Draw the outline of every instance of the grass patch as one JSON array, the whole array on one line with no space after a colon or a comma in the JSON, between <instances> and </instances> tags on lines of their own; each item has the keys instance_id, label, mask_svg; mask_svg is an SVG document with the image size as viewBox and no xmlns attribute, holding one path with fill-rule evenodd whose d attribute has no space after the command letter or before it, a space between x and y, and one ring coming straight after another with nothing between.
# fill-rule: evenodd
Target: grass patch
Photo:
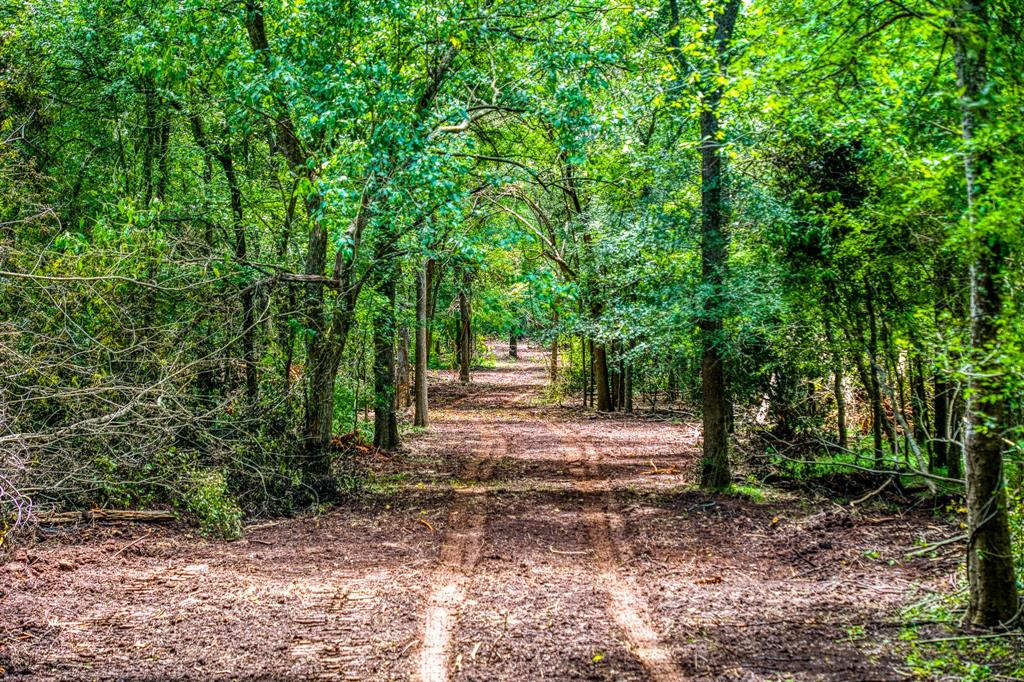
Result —
<instances>
[{"instance_id":1,"label":"grass patch","mask_svg":"<svg viewBox=\"0 0 1024 682\"><path fill-rule=\"evenodd\" d=\"M905 649L907 665L915 678L975 681L988 680L1024 680L1024 633L1018 630L1001 633L966 634L957 629L965 606L966 590L949 595L936 595L914 605L904 613L905 624L898 638Z\"/></svg>"}]
</instances>

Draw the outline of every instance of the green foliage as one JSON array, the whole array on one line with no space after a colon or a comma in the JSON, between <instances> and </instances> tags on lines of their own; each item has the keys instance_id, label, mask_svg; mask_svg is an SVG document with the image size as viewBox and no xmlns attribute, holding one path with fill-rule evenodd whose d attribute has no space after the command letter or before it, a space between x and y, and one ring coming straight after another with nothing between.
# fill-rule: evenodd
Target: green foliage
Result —
<instances>
[{"instance_id":1,"label":"green foliage","mask_svg":"<svg viewBox=\"0 0 1024 682\"><path fill-rule=\"evenodd\" d=\"M907 663L915 677L922 679L951 679L977 681L1000 679L1024 679L1024 645L1015 631L1004 633L962 634L956 626L965 606L965 596L963 592L945 596L929 596L906 611L904 617L907 623L900 632L899 639L902 648L906 651ZM932 623L942 624L937 629Z\"/></svg>"},{"instance_id":2,"label":"green foliage","mask_svg":"<svg viewBox=\"0 0 1024 682\"><path fill-rule=\"evenodd\" d=\"M200 470L195 472L184 481L184 489L181 494L184 508L196 517L201 533L225 539L234 539L241 536L242 528L242 512L234 498L230 494L224 473L218 470Z\"/></svg>"}]
</instances>

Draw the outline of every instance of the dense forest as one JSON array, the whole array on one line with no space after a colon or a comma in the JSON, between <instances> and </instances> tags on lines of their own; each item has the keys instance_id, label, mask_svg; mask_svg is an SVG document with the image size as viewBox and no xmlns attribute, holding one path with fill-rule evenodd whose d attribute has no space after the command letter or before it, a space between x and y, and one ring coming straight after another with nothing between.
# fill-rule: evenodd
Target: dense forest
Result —
<instances>
[{"instance_id":1,"label":"dense forest","mask_svg":"<svg viewBox=\"0 0 1024 682\"><path fill-rule=\"evenodd\" d=\"M1024 12L1016 0L657 0L623 3L600 0L238 0L0 0L0 549L19 546L46 518L92 510L176 510L209 537L238 538L244 523L322 509L362 493L366 452L397 452L432 430L434 382L473 385L479 372L530 347L542 355L547 379L537 400L603 418L693 421L701 454L685 465L690 489L719 494L774 482L856 480L865 498L893 491L955 521L962 591L954 601L963 625L1001 628L1020 621L1024 533Z\"/></svg>"}]
</instances>

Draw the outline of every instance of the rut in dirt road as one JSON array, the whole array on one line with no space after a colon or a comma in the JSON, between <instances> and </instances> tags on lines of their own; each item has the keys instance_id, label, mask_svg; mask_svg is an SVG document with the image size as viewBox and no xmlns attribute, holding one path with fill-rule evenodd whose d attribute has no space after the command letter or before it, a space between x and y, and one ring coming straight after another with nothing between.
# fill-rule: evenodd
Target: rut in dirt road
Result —
<instances>
[{"instance_id":1,"label":"rut in dirt road","mask_svg":"<svg viewBox=\"0 0 1024 682\"><path fill-rule=\"evenodd\" d=\"M464 602L469 577L479 558L486 521L486 493L478 495L457 495L449 513L449 528L440 552L438 567L431 579L433 587L427 601L420 656L419 677L425 682L438 682L449 679L447 670L456 613ZM493 457L502 450L502 439L486 439L477 451L478 460L474 461L465 469L464 476L469 480L488 480L493 470Z\"/></svg>"},{"instance_id":2,"label":"rut in dirt road","mask_svg":"<svg viewBox=\"0 0 1024 682\"><path fill-rule=\"evenodd\" d=\"M431 428L410 438L407 450L368 457L364 492L321 516L271 521L250 528L238 543L215 542L174 528L99 527L65 531L15 556L0 583L0 665L11 679L52 680L116 679L137 680L515 680L903 680L893 641L897 611L917 591L944 591L957 564L902 557L918 538L937 533L932 517L852 514L827 501L811 505L783 497L759 504L735 495L708 495L693 488L700 454L697 425L641 416L598 416L545 401L545 356L527 347L517 363L499 358L496 366L475 371L472 384L463 387L446 373L433 375Z\"/></svg>"}]
</instances>

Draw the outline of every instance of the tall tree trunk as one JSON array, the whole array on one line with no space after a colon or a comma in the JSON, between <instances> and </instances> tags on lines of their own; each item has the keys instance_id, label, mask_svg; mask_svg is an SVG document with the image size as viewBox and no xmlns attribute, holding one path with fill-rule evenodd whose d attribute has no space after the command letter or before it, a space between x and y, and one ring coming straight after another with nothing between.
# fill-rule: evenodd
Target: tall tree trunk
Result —
<instances>
[{"instance_id":1,"label":"tall tree trunk","mask_svg":"<svg viewBox=\"0 0 1024 682\"><path fill-rule=\"evenodd\" d=\"M730 482L728 419L730 410L722 347L722 311L723 287L728 255L728 238L725 228L725 208L723 202L723 164L719 134L718 110L723 94L722 86L717 83L707 95L700 116L701 160L701 204L702 210L701 243L702 279L708 293L700 323L703 354L701 369L703 404L703 457L700 487L718 489L727 487ZM721 10L714 13L715 31L713 37L718 72L724 76L728 60L727 56L740 6L740 0L729 0Z\"/></svg>"},{"instance_id":2,"label":"tall tree trunk","mask_svg":"<svg viewBox=\"0 0 1024 682\"><path fill-rule=\"evenodd\" d=\"M593 408L595 404L595 400L596 380L595 382L596 370L595 345L592 339L587 340L589 360L589 381L586 387L586 398L589 406Z\"/></svg>"},{"instance_id":3,"label":"tall tree trunk","mask_svg":"<svg viewBox=\"0 0 1024 682\"><path fill-rule=\"evenodd\" d=\"M461 351L459 359L459 374L460 382L467 384L471 381L470 371L473 354L471 316L471 310L469 296L470 275L468 270L463 270L461 285L459 289L459 301L460 319L459 338Z\"/></svg>"},{"instance_id":4,"label":"tall tree trunk","mask_svg":"<svg viewBox=\"0 0 1024 682\"><path fill-rule=\"evenodd\" d=\"M1007 624L1020 614L1007 514L1003 470L1003 435L1006 428L1004 399L998 383L1001 369L994 353L998 340L998 319L1002 311L1003 271L1010 249L1000 232L978 226L978 205L984 198L985 187L977 181L991 167L993 159L985 141L978 143L977 132L987 124L990 114L987 103L991 101L986 64L989 23L985 0L963 0L956 13L954 32L956 74L961 93L963 138L965 145L964 163L969 219L975 253L970 270L970 295L972 364L971 383L967 409L966 468L968 523L968 567L969 593L968 618L974 625L995 626Z\"/></svg>"},{"instance_id":5,"label":"tall tree trunk","mask_svg":"<svg viewBox=\"0 0 1024 682\"><path fill-rule=\"evenodd\" d=\"M396 397L395 374L395 316L397 261L385 266L378 282L378 292L384 300L375 305L373 323L374 373L374 445L379 448L387 450L394 449L399 443L395 407Z\"/></svg>"},{"instance_id":6,"label":"tall tree trunk","mask_svg":"<svg viewBox=\"0 0 1024 682\"><path fill-rule=\"evenodd\" d=\"M878 373L878 339L877 322L871 289L867 286L866 302L868 315L869 329L868 356L869 388L872 413L872 426L874 461L874 467L881 470L884 465L884 455L882 447L883 421L883 408Z\"/></svg>"},{"instance_id":7,"label":"tall tree trunk","mask_svg":"<svg viewBox=\"0 0 1024 682\"><path fill-rule=\"evenodd\" d=\"M952 383L950 406L949 431L951 442L951 446L947 454L948 470L949 478L963 478L964 464L966 457L966 438L965 434L967 405L960 384Z\"/></svg>"},{"instance_id":8,"label":"tall tree trunk","mask_svg":"<svg viewBox=\"0 0 1024 682\"><path fill-rule=\"evenodd\" d=\"M327 266L327 233L320 219L322 197L314 190L303 200L310 223L303 274L312 278L304 286L304 298L302 305L306 326L312 333L308 335L302 444L305 455L305 473L314 487L331 488L329 446L333 425L334 384L354 317L362 280L353 281L354 261L346 261L343 250L337 252L333 276L339 291L329 325L324 313L324 276ZM316 176L310 169L309 156L303 151L287 105L282 104L271 115L273 149L284 158L293 177L309 179L316 188ZM267 73L271 72L274 66L265 24L263 6L261 0L245 0L244 24L252 51ZM347 236L357 246L371 210L370 194L364 194L363 203Z\"/></svg>"},{"instance_id":9,"label":"tall tree trunk","mask_svg":"<svg viewBox=\"0 0 1024 682\"><path fill-rule=\"evenodd\" d=\"M154 182L153 161L158 140L157 129L157 100L155 92L155 85L151 79L147 79L146 91L144 100L145 116L145 140L143 152L143 206L148 208L152 201Z\"/></svg>"},{"instance_id":10,"label":"tall tree trunk","mask_svg":"<svg viewBox=\"0 0 1024 682\"><path fill-rule=\"evenodd\" d=\"M428 270L426 264L417 269L416 304L417 323L416 328L415 371L415 404L414 425L420 427L426 427L428 423L427 371L429 347L428 330L427 301L430 292L427 276Z\"/></svg>"},{"instance_id":11,"label":"tall tree trunk","mask_svg":"<svg viewBox=\"0 0 1024 682\"><path fill-rule=\"evenodd\" d=\"M824 322L826 337L833 360L833 390L837 413L837 428L838 444L840 448L845 449L849 448L846 414L846 405L844 389L844 376L842 355L836 344L831 322L826 314Z\"/></svg>"},{"instance_id":12,"label":"tall tree trunk","mask_svg":"<svg viewBox=\"0 0 1024 682\"><path fill-rule=\"evenodd\" d=\"M588 357L586 340L581 335L580 339L581 353L581 364L580 362L582 385L582 402L584 408L588 406L589 386L589 371L590 361Z\"/></svg>"},{"instance_id":13,"label":"tall tree trunk","mask_svg":"<svg viewBox=\"0 0 1024 682\"><path fill-rule=\"evenodd\" d=\"M624 397L624 411L629 414L632 414L634 410L633 403L633 375L634 371L633 362L630 360L625 362L624 371L623 389Z\"/></svg>"},{"instance_id":14,"label":"tall tree trunk","mask_svg":"<svg viewBox=\"0 0 1024 682\"><path fill-rule=\"evenodd\" d=\"M244 222L242 196L232 153L229 145L225 142L223 148L215 154L221 166L228 185L230 204L232 212L235 247L235 260L242 264L247 258L247 243ZM247 399L252 403L256 402L258 391L258 383L255 358L255 325L252 287L247 286L242 291L240 297L242 312L242 330L241 337Z\"/></svg>"},{"instance_id":15,"label":"tall tree trunk","mask_svg":"<svg viewBox=\"0 0 1024 682\"><path fill-rule=\"evenodd\" d=\"M915 349L913 358L910 364L911 375L912 411L914 435L915 440L925 449L928 457L930 471L934 466L934 459L931 441L929 437L927 425L929 421L928 406L924 373L924 364L920 352Z\"/></svg>"},{"instance_id":16,"label":"tall tree trunk","mask_svg":"<svg viewBox=\"0 0 1024 682\"><path fill-rule=\"evenodd\" d=\"M611 409L609 390L608 373L606 350L603 344L595 342L592 348L592 356L594 360L593 376L595 385L597 404L597 410L600 412L609 412Z\"/></svg>"},{"instance_id":17,"label":"tall tree trunk","mask_svg":"<svg viewBox=\"0 0 1024 682\"><path fill-rule=\"evenodd\" d=\"M169 170L169 146L171 127L171 118L169 113L164 111L161 116L158 134L158 164L159 174L156 189L156 197L162 201L166 201L167 187L170 175Z\"/></svg>"},{"instance_id":18,"label":"tall tree trunk","mask_svg":"<svg viewBox=\"0 0 1024 682\"><path fill-rule=\"evenodd\" d=\"M553 312L553 321L554 333L551 344L550 365L550 381L553 387L557 383L559 371L559 349L558 330L559 318L557 308Z\"/></svg>"},{"instance_id":19,"label":"tall tree trunk","mask_svg":"<svg viewBox=\"0 0 1024 682\"><path fill-rule=\"evenodd\" d=\"M934 437L932 447L934 466L939 467L948 467L948 457L951 434L950 429L950 399L953 389L952 382L936 372L933 376L933 414L934 418L933 427Z\"/></svg>"},{"instance_id":20,"label":"tall tree trunk","mask_svg":"<svg viewBox=\"0 0 1024 682\"><path fill-rule=\"evenodd\" d=\"M401 411L410 404L411 393L410 382L410 371L409 348L410 344L409 333L407 326L401 326L398 330L395 366L396 380L396 408Z\"/></svg>"},{"instance_id":21,"label":"tall tree trunk","mask_svg":"<svg viewBox=\"0 0 1024 682\"><path fill-rule=\"evenodd\" d=\"M509 349L508 354L510 359L518 359L518 336L516 332L512 329L509 336Z\"/></svg>"}]
</instances>

